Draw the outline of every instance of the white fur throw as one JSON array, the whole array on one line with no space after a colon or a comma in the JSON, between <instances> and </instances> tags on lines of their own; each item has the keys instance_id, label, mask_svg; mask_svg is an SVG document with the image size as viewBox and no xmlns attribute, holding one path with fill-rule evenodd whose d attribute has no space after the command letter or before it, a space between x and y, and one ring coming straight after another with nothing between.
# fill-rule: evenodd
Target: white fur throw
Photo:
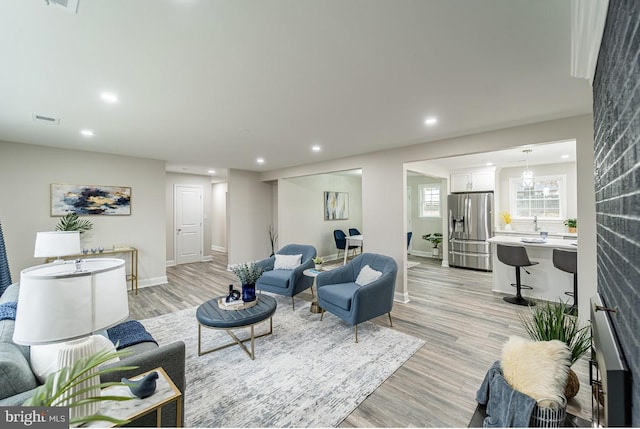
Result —
<instances>
[{"instance_id":1,"label":"white fur throw","mask_svg":"<svg viewBox=\"0 0 640 429\"><path fill-rule=\"evenodd\" d=\"M558 340L546 341L533 341L512 335L503 347L501 365L504 378L513 388L537 400L540 406L548 406L549 402L540 400L544 399L562 403L570 365L570 352L566 344Z\"/></svg>"}]
</instances>

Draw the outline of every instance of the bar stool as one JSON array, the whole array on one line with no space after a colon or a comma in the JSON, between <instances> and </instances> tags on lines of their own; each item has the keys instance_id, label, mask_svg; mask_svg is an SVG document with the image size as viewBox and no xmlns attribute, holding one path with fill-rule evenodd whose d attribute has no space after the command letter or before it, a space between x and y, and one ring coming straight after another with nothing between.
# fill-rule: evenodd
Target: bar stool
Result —
<instances>
[{"instance_id":1,"label":"bar stool","mask_svg":"<svg viewBox=\"0 0 640 429\"><path fill-rule=\"evenodd\" d=\"M553 249L553 254L552 258L554 266L562 271L573 274L573 292L565 292L565 295L573 297L573 305L567 308L567 312L574 315L577 315L578 307L577 271L577 252L575 251L560 249Z\"/></svg>"},{"instance_id":2,"label":"bar stool","mask_svg":"<svg viewBox=\"0 0 640 429\"><path fill-rule=\"evenodd\" d=\"M497 244L497 257L504 264L515 267L516 279L516 284L512 283L511 286L516 286L516 296L502 298L507 302L518 305L527 306L535 306L535 303L522 297L521 292L522 289L534 289L530 286L524 285L521 284L520 268L524 269L527 274L531 274L523 267L527 267L538 264L538 262L533 262L529 260L527 252L524 246L514 246Z\"/></svg>"}]
</instances>

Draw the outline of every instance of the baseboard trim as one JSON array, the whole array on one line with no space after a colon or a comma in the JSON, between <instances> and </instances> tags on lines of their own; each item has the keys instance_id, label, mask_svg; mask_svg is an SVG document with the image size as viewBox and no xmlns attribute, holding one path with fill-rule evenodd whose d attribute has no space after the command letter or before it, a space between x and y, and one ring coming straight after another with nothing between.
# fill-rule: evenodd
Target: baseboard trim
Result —
<instances>
[{"instance_id":1,"label":"baseboard trim","mask_svg":"<svg viewBox=\"0 0 640 429\"><path fill-rule=\"evenodd\" d=\"M442 267L449 267L448 260L444 259L442 261Z\"/></svg>"},{"instance_id":2,"label":"baseboard trim","mask_svg":"<svg viewBox=\"0 0 640 429\"><path fill-rule=\"evenodd\" d=\"M215 251L226 252L226 248L221 246L212 245L211 248L211 250Z\"/></svg>"},{"instance_id":3,"label":"baseboard trim","mask_svg":"<svg viewBox=\"0 0 640 429\"><path fill-rule=\"evenodd\" d=\"M212 262L213 260L213 256L211 255L208 255L204 256L201 260L201 262Z\"/></svg>"},{"instance_id":4,"label":"baseboard trim","mask_svg":"<svg viewBox=\"0 0 640 429\"><path fill-rule=\"evenodd\" d=\"M408 292L404 293L395 292L394 295L394 301L400 302L405 304L409 302L410 301Z\"/></svg>"},{"instance_id":5,"label":"baseboard trim","mask_svg":"<svg viewBox=\"0 0 640 429\"><path fill-rule=\"evenodd\" d=\"M413 250L408 254L415 256L431 258L436 259L440 259L440 256L433 256L432 252L421 251L417 250Z\"/></svg>"},{"instance_id":6,"label":"baseboard trim","mask_svg":"<svg viewBox=\"0 0 640 429\"><path fill-rule=\"evenodd\" d=\"M166 275L164 276L156 277L154 278L142 279L138 281L138 289L142 288L154 286L158 285L162 285L168 283L168 279Z\"/></svg>"},{"instance_id":7,"label":"baseboard trim","mask_svg":"<svg viewBox=\"0 0 640 429\"><path fill-rule=\"evenodd\" d=\"M176 262L173 260L169 260L167 261L166 262L166 267L172 267L176 265Z\"/></svg>"}]
</instances>

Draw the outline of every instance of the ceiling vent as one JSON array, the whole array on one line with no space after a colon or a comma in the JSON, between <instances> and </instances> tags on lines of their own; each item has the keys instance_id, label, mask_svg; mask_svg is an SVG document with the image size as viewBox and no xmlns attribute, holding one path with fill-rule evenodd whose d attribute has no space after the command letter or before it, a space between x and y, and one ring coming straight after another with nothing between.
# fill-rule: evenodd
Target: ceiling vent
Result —
<instances>
[{"instance_id":1,"label":"ceiling vent","mask_svg":"<svg viewBox=\"0 0 640 429\"><path fill-rule=\"evenodd\" d=\"M69 12L73 14L76 14L78 9L79 0L45 0L46 5L54 5L64 9Z\"/></svg>"},{"instance_id":2,"label":"ceiling vent","mask_svg":"<svg viewBox=\"0 0 640 429\"><path fill-rule=\"evenodd\" d=\"M49 116L34 114L32 114L32 120L35 122L43 124L54 125L59 125L60 121L60 119L58 118L54 118Z\"/></svg>"}]
</instances>

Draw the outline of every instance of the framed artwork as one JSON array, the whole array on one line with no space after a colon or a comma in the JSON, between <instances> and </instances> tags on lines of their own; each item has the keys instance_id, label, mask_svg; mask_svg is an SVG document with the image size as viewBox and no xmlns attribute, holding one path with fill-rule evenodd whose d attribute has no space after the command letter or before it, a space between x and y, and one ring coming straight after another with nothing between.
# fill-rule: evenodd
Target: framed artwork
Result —
<instances>
[{"instance_id":1,"label":"framed artwork","mask_svg":"<svg viewBox=\"0 0 640 429\"><path fill-rule=\"evenodd\" d=\"M83 185L59 184L51 184L51 216L62 216L69 212L73 212L79 215L131 215L131 187L109 186Z\"/></svg>"},{"instance_id":2,"label":"framed artwork","mask_svg":"<svg viewBox=\"0 0 640 429\"><path fill-rule=\"evenodd\" d=\"M345 220L349 218L349 194L346 192L338 192L324 191L324 220Z\"/></svg>"}]
</instances>

